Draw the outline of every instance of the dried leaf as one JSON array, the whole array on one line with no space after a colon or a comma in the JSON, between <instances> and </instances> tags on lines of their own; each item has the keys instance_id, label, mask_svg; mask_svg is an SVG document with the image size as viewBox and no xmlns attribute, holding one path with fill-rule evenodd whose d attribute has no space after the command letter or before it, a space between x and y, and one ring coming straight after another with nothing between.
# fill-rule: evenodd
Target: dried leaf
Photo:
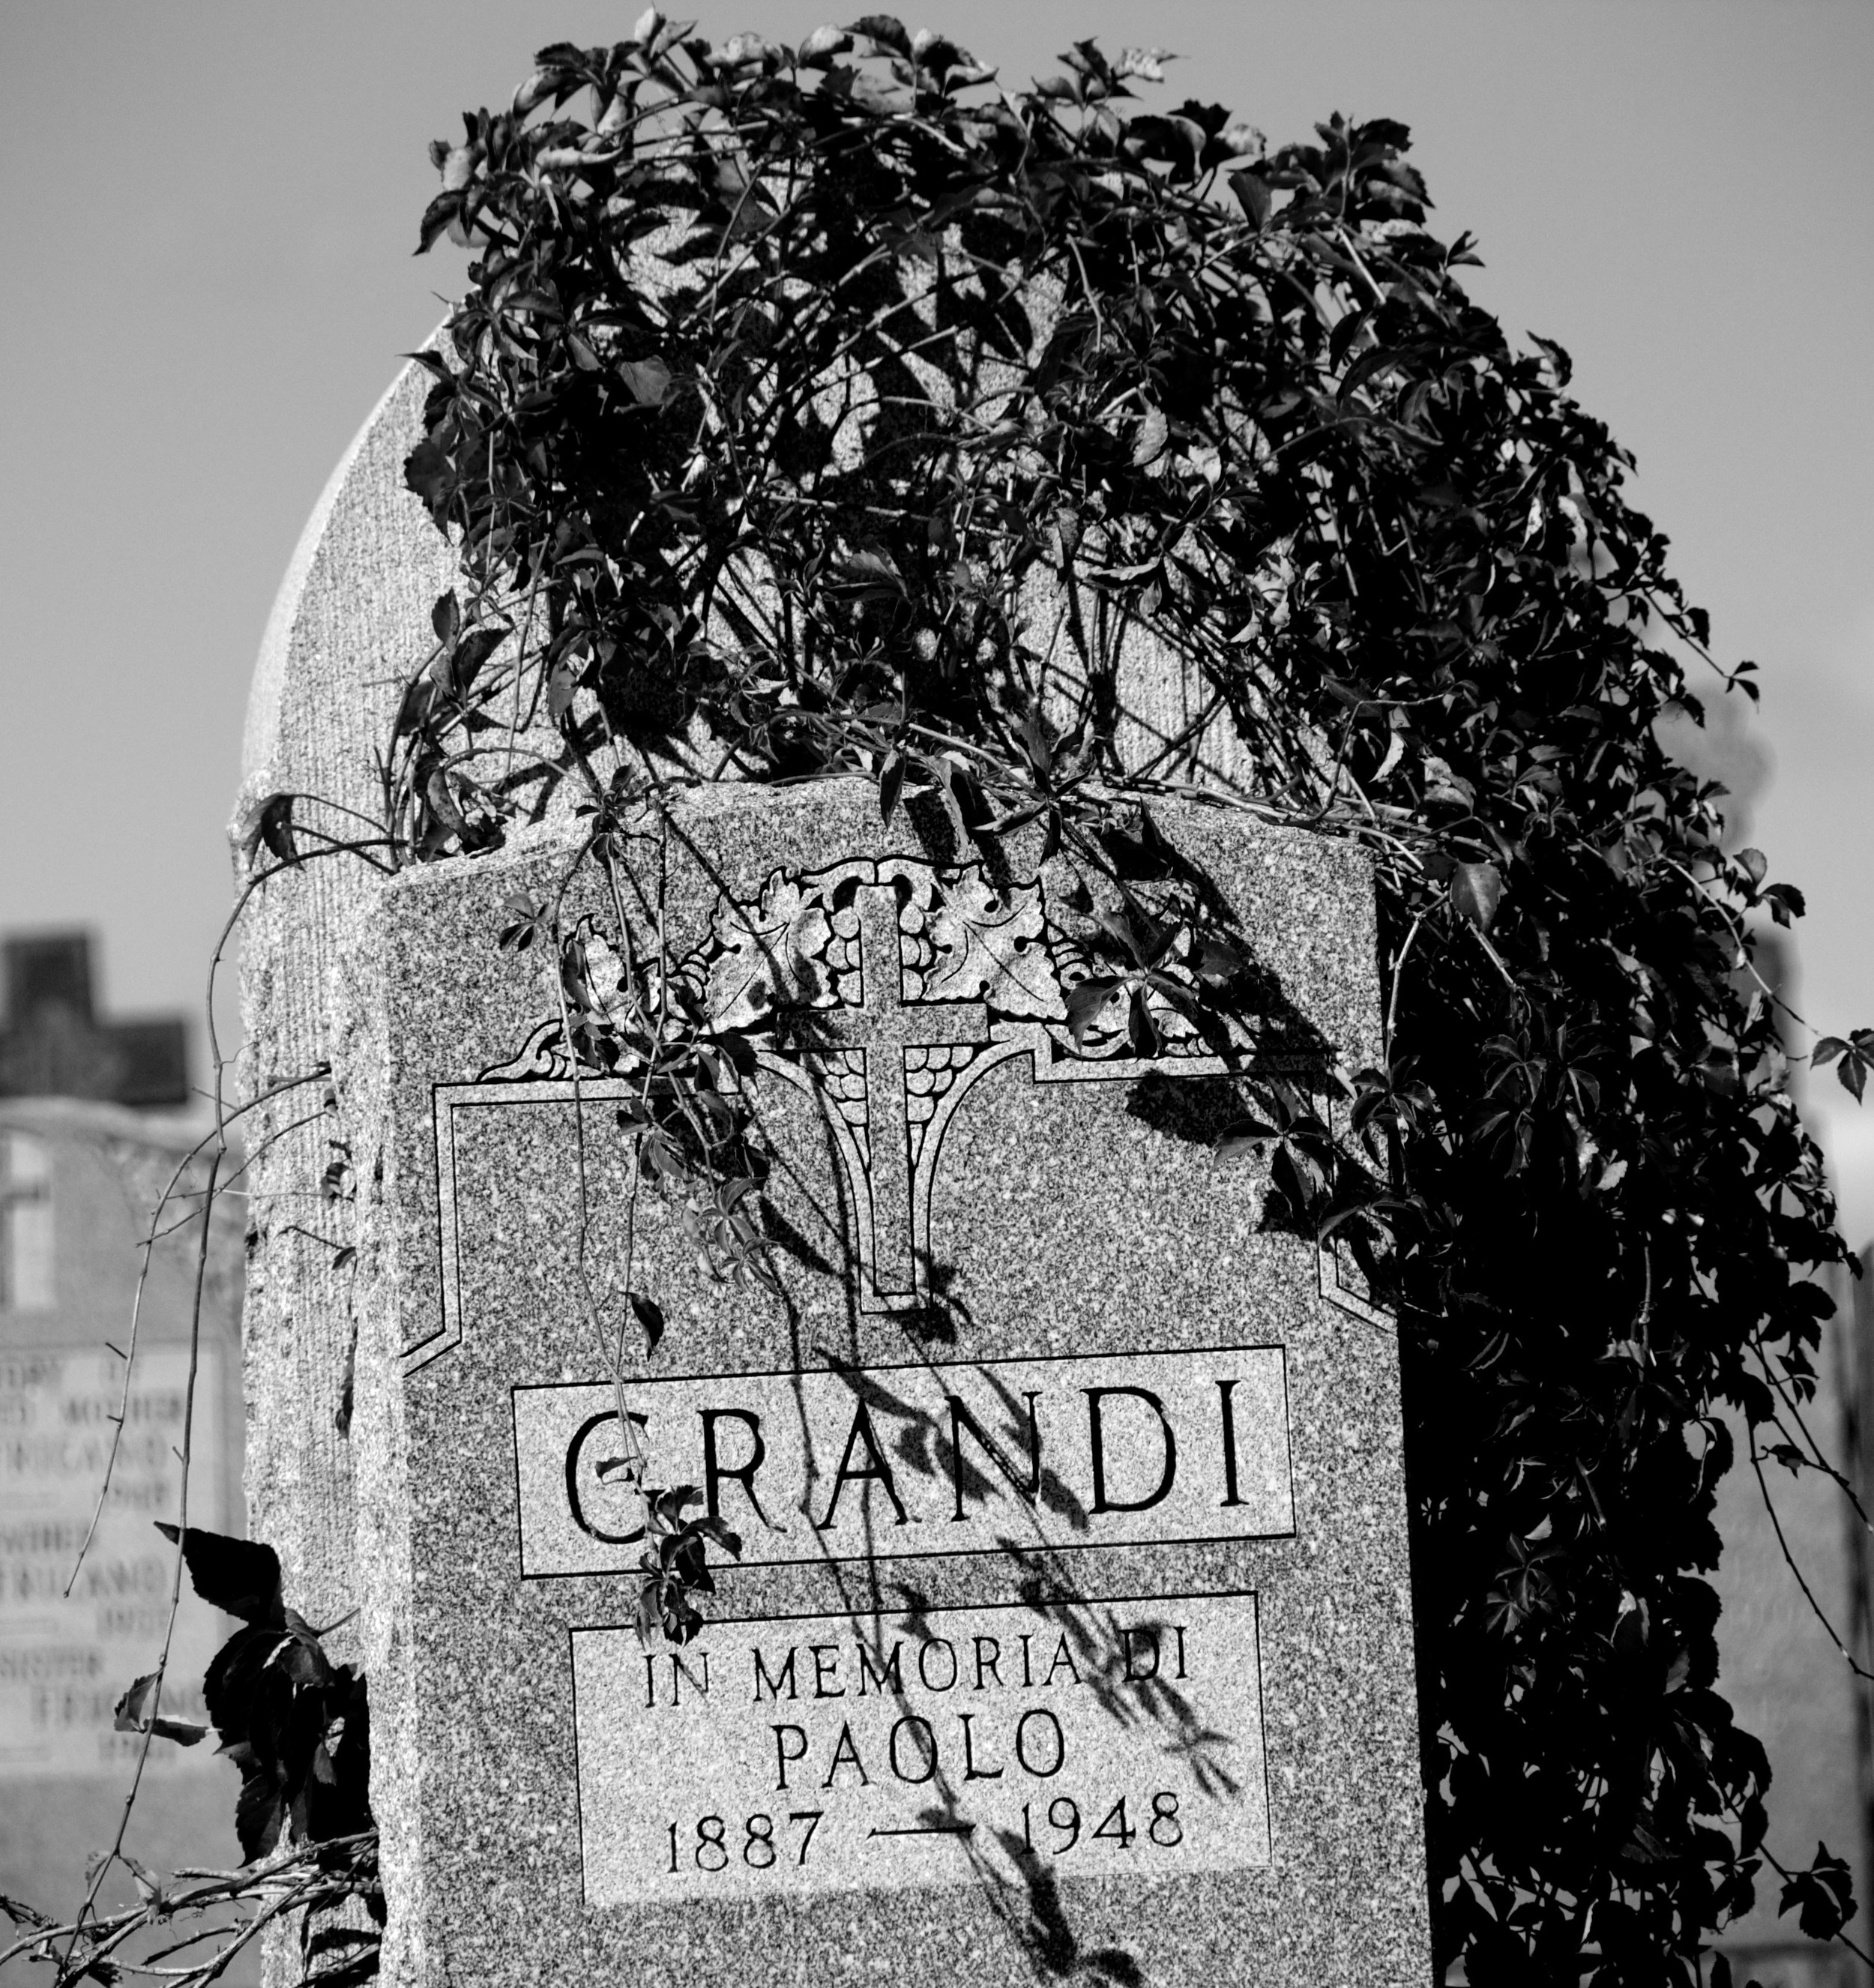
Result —
<instances>
[{"instance_id":1,"label":"dried leaf","mask_svg":"<svg viewBox=\"0 0 1874 1988\"><path fill-rule=\"evenodd\" d=\"M260 810L257 832L259 840L279 862L296 863L299 857L292 823L295 796L288 793L270 796Z\"/></svg>"},{"instance_id":2,"label":"dried leaf","mask_svg":"<svg viewBox=\"0 0 1874 1988\"><path fill-rule=\"evenodd\" d=\"M207 1735L206 1726L152 1713L156 1701L159 1673L152 1672L137 1678L116 1702L113 1716L113 1730L140 1734L147 1732L185 1746L194 1746Z\"/></svg>"}]
</instances>

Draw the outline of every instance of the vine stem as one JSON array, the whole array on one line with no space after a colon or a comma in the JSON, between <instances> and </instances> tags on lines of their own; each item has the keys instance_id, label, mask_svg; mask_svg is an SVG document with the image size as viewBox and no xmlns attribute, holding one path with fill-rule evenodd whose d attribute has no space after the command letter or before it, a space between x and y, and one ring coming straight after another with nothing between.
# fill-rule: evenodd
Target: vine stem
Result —
<instances>
[{"instance_id":1,"label":"vine stem","mask_svg":"<svg viewBox=\"0 0 1874 1988\"><path fill-rule=\"evenodd\" d=\"M1763 1472L1761 1462L1753 1442L1750 1460L1767 1515L1770 1519L1782 1555L1814 1615L1857 1679L1874 1683L1874 1673L1862 1665L1850 1652L1817 1601L1788 1543Z\"/></svg>"},{"instance_id":2,"label":"vine stem","mask_svg":"<svg viewBox=\"0 0 1874 1988\"><path fill-rule=\"evenodd\" d=\"M1422 911L1415 915L1411 925L1392 963L1392 986L1389 990L1385 1032L1385 1043L1389 1056L1395 1036L1398 1009L1402 985L1404 968L1412 945L1428 914Z\"/></svg>"},{"instance_id":3,"label":"vine stem","mask_svg":"<svg viewBox=\"0 0 1874 1988\"><path fill-rule=\"evenodd\" d=\"M215 1183L226 1149L224 1134L211 1154L193 1289L188 1362L183 1404L183 1424L178 1509L178 1540L172 1569L167 1616L154 1675L155 1681L127 1794L110 1851L93 1871L79 1916L80 1924L93 1907L105 1875L119 1858L154 1740L180 1604L188 1528L195 1390L199 1368L202 1303L212 1229ZM68 1966L76 1946L76 1934L66 1956Z\"/></svg>"},{"instance_id":4,"label":"vine stem","mask_svg":"<svg viewBox=\"0 0 1874 1988\"><path fill-rule=\"evenodd\" d=\"M216 983L229 939L255 894L269 879L322 857L363 853L335 842L327 847L301 852L253 872L238 894L211 953L205 991L205 1022L211 1058L214 1128L188 1157L191 1160L208 1148L208 1168L200 1213L201 1227L191 1303L188 1361L184 1394L176 1540L165 1621L151 1694L130 1783L110 1851L96 1862L67 1943L65 1966L68 1972L83 1928L93 1915L99 1892L112 1866L122 1860L123 1845L155 1738L181 1598L188 1516L196 1388L199 1374L203 1305L218 1179L228 1151L228 1129L241 1113L311 1079L304 1077L276 1087L232 1113L226 1104L226 1066L215 1013ZM140 1273L133 1316L139 1305L148 1266L147 1260ZM104 1503L102 1492L92 1524L93 1533ZM125 1382L127 1396L133 1368L127 1356ZM118 1439L114 1436L111 1459L114 1463Z\"/></svg>"},{"instance_id":5,"label":"vine stem","mask_svg":"<svg viewBox=\"0 0 1874 1988\"><path fill-rule=\"evenodd\" d=\"M113 1418L113 1432L92 1516L63 1592L68 1599L95 1538L120 1453L137 1353L143 1303L155 1243L174 1229L158 1232L157 1226L188 1170L218 1134L210 1133L190 1149L175 1168L151 1215L150 1228L139 1249L140 1263L133 1299L118 1412ZM323 1065L306 1075L283 1080L229 1114L228 1123L275 1097L326 1077L329 1070ZM202 1212L205 1219L211 1203L205 1203Z\"/></svg>"}]
</instances>

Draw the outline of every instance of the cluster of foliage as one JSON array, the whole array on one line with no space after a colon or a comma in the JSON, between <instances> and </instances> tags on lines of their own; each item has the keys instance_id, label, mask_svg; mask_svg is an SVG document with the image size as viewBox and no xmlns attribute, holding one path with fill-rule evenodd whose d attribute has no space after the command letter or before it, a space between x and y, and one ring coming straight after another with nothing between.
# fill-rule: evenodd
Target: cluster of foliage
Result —
<instances>
[{"instance_id":1,"label":"cluster of foliage","mask_svg":"<svg viewBox=\"0 0 1874 1988\"><path fill-rule=\"evenodd\" d=\"M269 1855L287 1832L300 1841L317 1843L348 1837L368 1827L369 1711L364 1679L353 1667L331 1663L318 1631L284 1604L280 1564L270 1546L159 1521L159 1530L180 1547L197 1594L241 1625L213 1659L205 1680L205 1706L222 1747L243 1777L235 1822L242 1849L249 1861ZM117 1708L119 1729L143 1730L142 1708L158 1681L154 1673L134 1682ZM158 1733L188 1745L205 1736L205 1729L178 1720L158 1720Z\"/></svg>"},{"instance_id":2,"label":"cluster of foliage","mask_svg":"<svg viewBox=\"0 0 1874 1988\"><path fill-rule=\"evenodd\" d=\"M118 1911L98 1912L91 1897L75 1918L64 1924L19 1901L0 1897L0 1906L25 1933L0 1956L0 1965L22 1955L51 1964L52 1988L151 1977L189 1988L221 1979L234 1958L274 1925L296 1928L304 1977L326 1988L353 1988L376 1977L385 1908L368 1795L369 1729L366 1680L353 1667L332 1663L317 1631L285 1604L278 1556L265 1544L157 1522L182 1556L198 1597L240 1624L212 1661L204 1682L206 1707L221 1748L242 1773L235 1826L248 1868L240 1872L186 1871L166 1882L118 1846L113 1854L135 1880L137 1902ZM161 1713L161 1672L137 1678L117 1704L116 1729L192 1746L207 1737L208 1727Z\"/></svg>"},{"instance_id":3,"label":"cluster of foliage","mask_svg":"<svg viewBox=\"0 0 1874 1988\"><path fill-rule=\"evenodd\" d=\"M1154 798L1196 792L1206 737L1233 732L1254 773L1236 805L1359 842L1372 855L1382 912L1387 1060L1347 1077L1351 1107L1276 1090L1226 1148L1273 1147L1277 1212L1309 1234L1342 1233L1401 1324L1436 1946L1476 1983L1695 1983L1701 1947L1750 1905L1764 1863L1766 1759L1716 1690L1713 1493L1733 1455L1723 1411L1742 1412L1752 1456L1822 1468L1802 1421L1826 1300L1811 1273L1845 1259L1817 1151L1801 1131L1752 931L1803 908L1756 851L1727 852L1721 793L1666 756L1656 723L1699 707L1686 670L1709 659L1707 624L1669 573L1666 540L1622 495L1630 458L1571 398L1561 350L1516 351L1461 286L1470 245L1436 238L1402 126L1334 120L1279 150L1216 105L1133 113L1129 83L1162 79L1162 53L1076 45L1063 73L1010 93L953 42L876 15L786 48L746 34L718 47L651 11L614 46L549 48L512 103L432 148L442 181L420 237L472 249L407 474L462 562L384 756L384 837L400 860L486 849L571 779L590 824L585 853L616 886L634 826L675 782L866 776L887 820L919 796L956 850L1034 823L1116 888L1114 958L1081 999L1083 1026L1112 998L1144 1054L1166 929L1112 847L1147 846ZM590 1000L590 958L553 907L521 904L507 941L550 934L581 1060L661 1071L631 1125L661 1190L733 1210L757 1183L726 1075L650 959ZM1172 652L1201 691L1188 732L1129 757L1122 682L1129 644ZM1783 1892L1807 1932L1836 1932L1853 1909L1844 1867L1822 1852ZM660 1561L658 1615L683 1628L686 1576ZM1858 1094L1874 1037L1824 1046ZM289 805L267 840L293 855ZM1713 681L1750 697L1749 664Z\"/></svg>"},{"instance_id":4,"label":"cluster of foliage","mask_svg":"<svg viewBox=\"0 0 1874 1988\"><path fill-rule=\"evenodd\" d=\"M651 12L615 46L549 48L512 103L432 148L443 181L421 231L472 248L468 291L449 318L408 479L460 552L466 608L450 601L385 759L387 809L421 854L484 847L564 776L584 783L594 856L609 864L630 809L683 779L868 776L888 821L908 796L932 796L957 847L1029 823L1097 863L1110 833L1191 782L1206 730L1233 728L1255 769L1250 806L1369 849L1382 903L1388 1060L1351 1078L1351 1131L1337 1141L1325 1100L1280 1092L1231 1141L1275 1145L1278 1202L1309 1233L1340 1226L1401 1321L1436 1944L1475 1982L1695 1982L1701 1946L1751 1905L1764 1851L1766 1759L1716 1690L1713 1490L1732 1459L1727 1405L1767 1449L1819 1463L1801 1423L1826 1300L1810 1273L1845 1259L1819 1161L1791 1103L1774 995L1754 969L1753 921L1801 914L1800 894L1723 844L1722 793L1666 757L1655 722L1700 707L1685 674L1709 631L1668 570L1666 540L1622 494L1630 458L1569 397L1561 351L1517 352L1460 286L1470 245L1437 239L1400 125L1334 120L1280 150L1215 105L1122 115L1130 80L1160 79L1160 52L1076 46L1062 74L1009 93L954 42L876 15L786 48L746 34L718 47ZM1190 734L1128 762L1119 686L1126 644L1143 633L1179 655L1205 698ZM1821 1856L1784 1888L1807 1932L1831 1934L1853 1909L1840 1861Z\"/></svg>"}]
</instances>

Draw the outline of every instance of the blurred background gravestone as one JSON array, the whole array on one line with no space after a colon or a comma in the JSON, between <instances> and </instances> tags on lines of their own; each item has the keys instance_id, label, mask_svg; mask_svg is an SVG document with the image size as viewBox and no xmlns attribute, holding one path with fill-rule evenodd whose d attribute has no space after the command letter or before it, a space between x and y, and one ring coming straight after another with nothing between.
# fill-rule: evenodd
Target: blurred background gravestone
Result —
<instances>
[{"instance_id":1,"label":"blurred background gravestone","mask_svg":"<svg viewBox=\"0 0 1874 1988\"><path fill-rule=\"evenodd\" d=\"M201 1111L188 1116L187 1029L177 1016L118 1022L99 1018L84 933L9 937L0 948L7 1002L0 1031L0 1890L52 1911L68 1911L83 1897L87 1858L114 1841L139 1741L113 1729L113 1705L133 1678L154 1666L167 1618L174 1554L154 1526L177 1513L203 1168L188 1166L151 1255L134 1374L126 1396L123 1359L142 1250L164 1190L205 1130ZM191 1521L218 1530L240 1530L242 1227L237 1185L211 1225L192 1441ZM210 1743L186 1750L157 1742L126 1844L158 1870L238 1860L232 1816L239 1777ZM190 1595L178 1622L164 1709L200 1719L202 1675L226 1627ZM91 1522L120 1407L125 1420L112 1489L69 1598L65 1592ZM33 1978L21 1962L8 1979Z\"/></svg>"},{"instance_id":2,"label":"blurred background gravestone","mask_svg":"<svg viewBox=\"0 0 1874 1988\"><path fill-rule=\"evenodd\" d=\"M1720 1488L1717 1519L1724 1553L1713 1583L1720 1596L1719 1689L1730 1702L1740 1724L1763 1741L1771 1763L1769 1844L1786 1862L1805 1865L1821 1843L1849 1863L1862 1913L1851 1932L1859 1939L1874 1887L1874 1696L1849 1662L1874 1670L1874 1641L1869 1638L1869 1535L1842 1490L1815 1471L1793 1476L1774 1462L1764 1462L1762 1485L1748 1462L1744 1428L1733 1420L1739 1461ZM1870 1506L1868 1435L1874 1423L1874 1298L1866 1283L1842 1274L1831 1280L1838 1314L1823 1326L1816 1397L1802 1417L1822 1450L1847 1476L1863 1507ZM1778 1917L1779 1881L1768 1871L1758 1882L1757 1907L1721 1942L1740 1983L1754 1977L1765 1988L1864 1988L1870 1974L1844 1947L1804 1939L1794 1916Z\"/></svg>"},{"instance_id":3,"label":"blurred background gravestone","mask_svg":"<svg viewBox=\"0 0 1874 1988\"><path fill-rule=\"evenodd\" d=\"M1848 1862L1863 1911L1852 1932L1864 1946L1874 1878L1874 1697L1854 1668L1874 1669L1869 1617L1869 1535L1849 1495L1814 1470L1795 1476L1773 1462L1753 1470L1743 1422L1730 1421L1738 1460L1720 1487L1716 1519L1723 1553L1713 1581L1721 1601L1719 1685L1742 1726L1762 1740L1771 1763L1769 1846L1788 1863L1805 1865L1821 1844ZM1816 1353L1817 1395L1801 1416L1823 1455L1841 1470L1863 1508L1874 1509L1867 1444L1874 1425L1874 1307L1867 1281L1837 1273L1828 1283L1838 1307ZM1873 1976L1843 1946L1803 1939L1795 1917L1778 1915L1781 1882L1768 1871L1758 1883L1757 1905L1720 1942L1740 1983L1754 1977L1764 1988L1864 1988ZM1702 776L1723 785L1728 848L1751 845L1754 805L1773 774L1771 756L1739 698L1710 697L1702 728L1681 716L1665 726L1669 748ZM1802 1010L1794 948L1773 928L1758 934L1757 967L1782 999ZM1812 1090L1835 1079L1795 1064L1791 1081Z\"/></svg>"},{"instance_id":4,"label":"blurred background gravestone","mask_svg":"<svg viewBox=\"0 0 1874 1988\"><path fill-rule=\"evenodd\" d=\"M81 931L11 936L4 942L5 1026L0 1032L0 1096L56 1096L107 1101L128 1107L179 1110L188 1103L186 1025L180 1016L105 1022L96 1013L89 935Z\"/></svg>"}]
</instances>

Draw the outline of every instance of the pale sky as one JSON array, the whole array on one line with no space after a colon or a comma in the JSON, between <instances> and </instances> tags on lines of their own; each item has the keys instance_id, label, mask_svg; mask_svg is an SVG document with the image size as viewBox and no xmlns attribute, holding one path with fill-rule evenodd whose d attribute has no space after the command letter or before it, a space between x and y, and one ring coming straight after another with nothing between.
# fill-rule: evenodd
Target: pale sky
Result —
<instances>
[{"instance_id":1,"label":"pale sky","mask_svg":"<svg viewBox=\"0 0 1874 1988\"><path fill-rule=\"evenodd\" d=\"M458 252L412 258L418 218L435 182L426 142L458 130L461 109L505 100L546 40L607 40L628 32L638 2L320 0L319 4L0 0L0 929L84 922L101 935L105 999L117 1010L198 1007L205 965L229 897L225 842L248 678L272 597L306 513L353 431L462 279ZM1754 816L1774 874L1806 890L1798 1006L1824 1031L1874 1025L1874 810L1863 766L1874 746L1874 239L1864 192L1874 144L1874 5L1727 0L1163 0L1149 8L1102 0L959 0L908 24L941 28L1016 81L1048 70L1072 38L1158 43L1182 55L1165 97L1222 100L1283 142L1333 111L1407 121L1445 233L1472 231L1487 260L1472 289L1516 336L1539 330L1572 352L1577 394L1640 459L1636 499L1673 540L1680 576L1710 611L1719 653L1760 661L1774 777ZM1833 1111L1852 1241L1874 1234L1874 1124ZM822 19L818 0L732 0L702 15L704 30L797 38Z\"/></svg>"}]
</instances>

